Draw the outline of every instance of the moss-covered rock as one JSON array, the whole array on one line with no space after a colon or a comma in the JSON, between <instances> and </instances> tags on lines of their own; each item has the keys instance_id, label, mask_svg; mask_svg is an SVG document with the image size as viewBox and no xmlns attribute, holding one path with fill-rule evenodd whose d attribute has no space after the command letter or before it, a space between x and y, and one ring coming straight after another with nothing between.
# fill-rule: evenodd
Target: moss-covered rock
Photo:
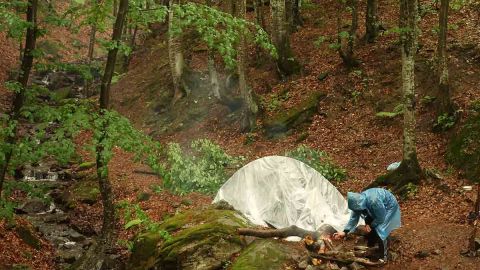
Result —
<instances>
[{"instance_id":1,"label":"moss-covered rock","mask_svg":"<svg viewBox=\"0 0 480 270\"><path fill-rule=\"evenodd\" d=\"M32 229L26 226L22 225L18 226L17 226L15 230L20 239L22 239L25 243L33 248L37 249L37 250L41 248L41 242L33 232Z\"/></svg>"},{"instance_id":2,"label":"moss-covered rock","mask_svg":"<svg viewBox=\"0 0 480 270\"><path fill-rule=\"evenodd\" d=\"M89 179L85 178L76 182L69 188L63 191L55 191L51 193L51 195L55 202L60 206L62 206L67 209L71 209L75 208L78 203L84 203L92 205L99 200L100 192L99 188L98 183L95 179Z\"/></svg>"},{"instance_id":3,"label":"moss-covered rock","mask_svg":"<svg viewBox=\"0 0 480 270\"><path fill-rule=\"evenodd\" d=\"M447 160L454 166L463 170L467 178L473 181L480 181L480 114L476 114L468 119L457 135L452 137L447 150Z\"/></svg>"},{"instance_id":4,"label":"moss-covered rock","mask_svg":"<svg viewBox=\"0 0 480 270\"><path fill-rule=\"evenodd\" d=\"M158 269L221 269L223 265L227 263L232 255L239 252L245 245L244 241L236 232L237 228L248 226L248 222L245 218L235 211L229 210L220 210L212 208L208 208L203 210L192 210L173 216L161 224L160 229L168 232L172 235L171 239L164 241L161 235L154 233L149 233L141 234L136 238L128 266L128 269L149 269L155 267Z\"/></svg>"},{"instance_id":5,"label":"moss-covered rock","mask_svg":"<svg viewBox=\"0 0 480 270\"><path fill-rule=\"evenodd\" d=\"M285 111L281 111L269 118L264 120L264 125L266 133L268 137L275 137L281 135L294 128L310 120L317 110L317 105L320 99L326 94L318 92L314 92L298 105L290 109Z\"/></svg>"},{"instance_id":6,"label":"moss-covered rock","mask_svg":"<svg viewBox=\"0 0 480 270\"><path fill-rule=\"evenodd\" d=\"M257 239L248 246L240 255L232 265L231 270L253 270L257 269L259 270L268 269L272 270L279 269L284 269L284 265L288 262L295 259L293 257L300 257L299 251L287 243L281 241L270 239Z\"/></svg>"}]
</instances>

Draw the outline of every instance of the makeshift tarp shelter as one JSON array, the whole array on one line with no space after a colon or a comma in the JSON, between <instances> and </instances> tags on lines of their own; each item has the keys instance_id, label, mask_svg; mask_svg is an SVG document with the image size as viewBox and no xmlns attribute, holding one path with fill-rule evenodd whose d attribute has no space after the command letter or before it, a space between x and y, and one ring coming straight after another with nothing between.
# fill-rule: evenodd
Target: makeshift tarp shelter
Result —
<instances>
[{"instance_id":1,"label":"makeshift tarp shelter","mask_svg":"<svg viewBox=\"0 0 480 270\"><path fill-rule=\"evenodd\" d=\"M278 156L267 156L251 162L236 172L220 189L214 199L214 203L223 200L227 202L237 210L243 213L253 224L267 226L267 223L277 228L283 228L294 225L307 230L317 230L321 225L326 224L333 226L336 230L342 230L349 219L350 212L345 199L337 189L317 171L300 161L288 157Z\"/></svg>"}]
</instances>

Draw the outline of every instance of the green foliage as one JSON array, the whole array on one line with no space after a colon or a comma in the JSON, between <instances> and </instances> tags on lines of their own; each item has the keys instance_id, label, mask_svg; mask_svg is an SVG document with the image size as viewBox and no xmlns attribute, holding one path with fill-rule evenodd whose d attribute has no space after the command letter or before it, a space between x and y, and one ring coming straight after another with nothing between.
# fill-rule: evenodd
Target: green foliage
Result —
<instances>
[{"instance_id":1,"label":"green foliage","mask_svg":"<svg viewBox=\"0 0 480 270\"><path fill-rule=\"evenodd\" d=\"M14 217L14 208L16 207L16 203L15 203L11 201L0 198L0 220L6 220L10 222L12 222Z\"/></svg>"},{"instance_id":2,"label":"green foliage","mask_svg":"<svg viewBox=\"0 0 480 270\"><path fill-rule=\"evenodd\" d=\"M425 95L425 96L421 98L420 102L423 104L428 105L433 103L436 99L436 97L428 96L430 95Z\"/></svg>"},{"instance_id":3,"label":"green foliage","mask_svg":"<svg viewBox=\"0 0 480 270\"><path fill-rule=\"evenodd\" d=\"M418 192L418 186L410 182L405 187L405 195L407 198L411 198L415 196Z\"/></svg>"},{"instance_id":4,"label":"green foliage","mask_svg":"<svg viewBox=\"0 0 480 270\"><path fill-rule=\"evenodd\" d=\"M286 153L286 156L296 159L303 162L319 172L321 174L330 181L341 181L346 180L347 176L346 170L340 167L333 162L325 152L312 149L305 145L300 145L295 149Z\"/></svg>"},{"instance_id":5,"label":"green foliage","mask_svg":"<svg viewBox=\"0 0 480 270\"><path fill-rule=\"evenodd\" d=\"M480 112L480 100L476 100L474 101L470 104L470 108L474 111L476 112Z\"/></svg>"},{"instance_id":6,"label":"green foliage","mask_svg":"<svg viewBox=\"0 0 480 270\"><path fill-rule=\"evenodd\" d=\"M176 193L183 194L194 191L210 194L214 194L227 179L229 176L228 169L233 167L237 168L240 163L243 159L242 157L231 157L222 150L221 147L206 139L201 139L192 142L191 147L192 154L190 155L184 152L178 144L170 144L167 153L167 164L165 173L162 175L165 187Z\"/></svg>"},{"instance_id":7,"label":"green foliage","mask_svg":"<svg viewBox=\"0 0 480 270\"><path fill-rule=\"evenodd\" d=\"M301 5L301 9L306 11L309 10L314 10L318 8L319 6L319 5L311 0L306 0L304 1L303 1Z\"/></svg>"},{"instance_id":8,"label":"green foliage","mask_svg":"<svg viewBox=\"0 0 480 270\"><path fill-rule=\"evenodd\" d=\"M380 112L376 113L376 116L380 118L382 118L391 119L396 117L400 115L403 115L404 109L404 108L403 104L400 104L396 106L392 112Z\"/></svg>"},{"instance_id":9,"label":"green foliage","mask_svg":"<svg viewBox=\"0 0 480 270\"><path fill-rule=\"evenodd\" d=\"M272 93L266 96L267 97L262 97L260 101L261 105L265 110L273 112L273 111L277 111L281 108L282 104L290 98L290 94L288 90L288 89L277 93Z\"/></svg>"},{"instance_id":10,"label":"green foliage","mask_svg":"<svg viewBox=\"0 0 480 270\"><path fill-rule=\"evenodd\" d=\"M319 36L314 42L314 46L317 48L320 48L323 43L327 40L327 37L323 36Z\"/></svg>"},{"instance_id":11,"label":"green foliage","mask_svg":"<svg viewBox=\"0 0 480 270\"><path fill-rule=\"evenodd\" d=\"M7 37L16 39L20 41L24 35L27 28L31 26L23 17L27 6L27 1L22 1L13 0L9 1L0 1L0 32L3 32L7 34Z\"/></svg>"},{"instance_id":12,"label":"green foliage","mask_svg":"<svg viewBox=\"0 0 480 270\"><path fill-rule=\"evenodd\" d=\"M436 123L434 124L434 128L438 130L445 131L452 128L455 125L456 121L457 120L455 115L451 115L447 113L445 113L437 117Z\"/></svg>"},{"instance_id":13,"label":"green foliage","mask_svg":"<svg viewBox=\"0 0 480 270\"><path fill-rule=\"evenodd\" d=\"M159 235L166 240L170 240L171 238L170 234L166 231L160 229L160 223L153 221L148 215L140 206L139 204L133 204L127 201L122 201L118 203L117 207L123 211L124 215L123 215L125 223L124 228L126 230L134 230L138 233L154 233ZM134 244L130 241L127 241L123 243L125 244L130 251Z\"/></svg>"},{"instance_id":14,"label":"green foliage","mask_svg":"<svg viewBox=\"0 0 480 270\"><path fill-rule=\"evenodd\" d=\"M266 50L274 57L278 56L275 48L270 41L269 35L259 26L253 23L233 16L229 14L208 6L192 3L188 3L183 5L175 5L172 7L176 20L173 21L172 26L169 30L171 35L179 35L187 29L193 29L199 34L201 39L210 49L219 53L228 67L233 68L236 64L236 49L239 43L241 35L245 37Z\"/></svg>"}]
</instances>

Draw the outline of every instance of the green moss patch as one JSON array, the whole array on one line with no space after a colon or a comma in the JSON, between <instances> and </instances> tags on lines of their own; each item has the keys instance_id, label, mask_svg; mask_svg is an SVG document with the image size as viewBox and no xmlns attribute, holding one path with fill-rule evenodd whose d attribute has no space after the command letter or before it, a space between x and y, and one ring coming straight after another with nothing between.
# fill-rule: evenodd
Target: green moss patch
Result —
<instances>
[{"instance_id":1,"label":"green moss patch","mask_svg":"<svg viewBox=\"0 0 480 270\"><path fill-rule=\"evenodd\" d=\"M233 264L231 270L252 270L259 269L257 270L269 269L273 270L278 269L284 269L284 265L290 260L291 260L293 255L298 254L298 251L283 242L271 239L258 239L253 242L244 250Z\"/></svg>"},{"instance_id":2,"label":"green moss patch","mask_svg":"<svg viewBox=\"0 0 480 270\"><path fill-rule=\"evenodd\" d=\"M457 135L452 137L447 150L447 158L448 162L464 171L467 178L473 181L480 181L480 114L476 114L468 119Z\"/></svg>"}]
</instances>

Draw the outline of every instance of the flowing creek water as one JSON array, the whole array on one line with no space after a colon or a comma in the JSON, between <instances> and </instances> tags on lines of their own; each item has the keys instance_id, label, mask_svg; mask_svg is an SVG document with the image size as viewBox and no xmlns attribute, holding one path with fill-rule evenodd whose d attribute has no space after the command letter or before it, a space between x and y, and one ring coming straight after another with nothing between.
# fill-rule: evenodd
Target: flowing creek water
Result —
<instances>
[{"instance_id":1,"label":"flowing creek water","mask_svg":"<svg viewBox=\"0 0 480 270\"><path fill-rule=\"evenodd\" d=\"M52 243L56 250L56 256L55 260L61 268L66 268L84 254L88 248L93 242L92 238L84 235L71 227L69 216L65 209L68 209L61 205L57 205L52 198L52 193L62 193L71 185L73 180L69 169L61 168L50 163L41 163L37 166L26 166L22 172L23 177L20 181L28 182L32 186L38 189L45 190L46 194L45 198L35 198L27 199L22 205L18 207L17 212L31 222L40 235Z\"/></svg>"}]
</instances>

